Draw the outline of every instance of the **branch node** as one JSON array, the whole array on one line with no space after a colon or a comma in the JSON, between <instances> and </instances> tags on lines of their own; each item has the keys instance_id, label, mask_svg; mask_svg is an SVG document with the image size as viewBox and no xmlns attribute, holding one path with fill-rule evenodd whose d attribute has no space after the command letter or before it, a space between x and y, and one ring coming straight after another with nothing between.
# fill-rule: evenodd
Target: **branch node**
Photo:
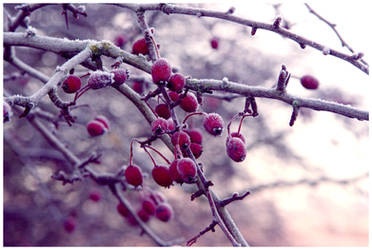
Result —
<instances>
[{"instance_id":1,"label":"branch node","mask_svg":"<svg viewBox=\"0 0 372 250\"><path fill-rule=\"evenodd\" d=\"M289 124L289 126L293 126L295 121L296 121L299 111L299 104L297 100L294 100L292 103L293 110L292 113Z\"/></svg>"}]
</instances>

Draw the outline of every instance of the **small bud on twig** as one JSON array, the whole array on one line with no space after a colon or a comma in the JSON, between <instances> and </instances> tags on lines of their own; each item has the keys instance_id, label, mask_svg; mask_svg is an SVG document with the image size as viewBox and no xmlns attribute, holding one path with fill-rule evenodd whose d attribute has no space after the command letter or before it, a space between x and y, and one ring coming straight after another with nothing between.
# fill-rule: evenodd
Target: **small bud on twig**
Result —
<instances>
[{"instance_id":1,"label":"small bud on twig","mask_svg":"<svg viewBox=\"0 0 372 250\"><path fill-rule=\"evenodd\" d=\"M274 22L273 24L273 28L276 29L278 29L280 25L281 19L282 21L281 17L277 17Z\"/></svg>"},{"instance_id":2,"label":"small bud on twig","mask_svg":"<svg viewBox=\"0 0 372 250\"><path fill-rule=\"evenodd\" d=\"M298 101L294 100L292 104L293 108L292 114L290 119L289 126L293 126L295 121L296 121L299 111Z\"/></svg>"}]
</instances>

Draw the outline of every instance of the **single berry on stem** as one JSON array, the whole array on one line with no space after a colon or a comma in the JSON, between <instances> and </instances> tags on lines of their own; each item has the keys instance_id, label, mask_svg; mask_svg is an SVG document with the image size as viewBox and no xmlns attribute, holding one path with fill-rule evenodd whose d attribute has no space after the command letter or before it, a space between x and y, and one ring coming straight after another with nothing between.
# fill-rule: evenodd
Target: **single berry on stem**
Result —
<instances>
[{"instance_id":1,"label":"single berry on stem","mask_svg":"<svg viewBox=\"0 0 372 250\"><path fill-rule=\"evenodd\" d=\"M169 170L172 180L180 184L182 184L184 182L182 177L179 172L177 168L178 162L177 158L176 160L173 161L169 168Z\"/></svg>"},{"instance_id":2,"label":"single berry on stem","mask_svg":"<svg viewBox=\"0 0 372 250\"><path fill-rule=\"evenodd\" d=\"M161 82L167 82L169 79L171 75L171 67L168 62L164 58L160 58L153 64L151 70L152 78L154 83L157 84Z\"/></svg>"},{"instance_id":3,"label":"single berry on stem","mask_svg":"<svg viewBox=\"0 0 372 250\"><path fill-rule=\"evenodd\" d=\"M168 86L169 89L176 92L180 92L182 91L185 84L185 78L182 74L178 73L174 74L170 77L167 87Z\"/></svg>"},{"instance_id":4,"label":"single berry on stem","mask_svg":"<svg viewBox=\"0 0 372 250\"><path fill-rule=\"evenodd\" d=\"M311 89L313 90L318 88L319 86L319 81L314 77L310 75L306 75L302 76L300 80L302 85L303 85L303 87L307 89Z\"/></svg>"},{"instance_id":5,"label":"single berry on stem","mask_svg":"<svg viewBox=\"0 0 372 250\"><path fill-rule=\"evenodd\" d=\"M132 47L132 53L136 55L142 54L145 55L149 54L149 50L147 45L146 42L145 38L141 38L143 39L137 39L139 40L135 41Z\"/></svg>"},{"instance_id":6,"label":"single berry on stem","mask_svg":"<svg viewBox=\"0 0 372 250\"><path fill-rule=\"evenodd\" d=\"M177 168L184 182L188 183L192 183L196 177L197 169L194 162L190 159L188 158L184 158L178 161L178 163Z\"/></svg>"},{"instance_id":7,"label":"single berry on stem","mask_svg":"<svg viewBox=\"0 0 372 250\"><path fill-rule=\"evenodd\" d=\"M119 68L111 71L112 74L114 74L113 81L114 79L113 86L119 86L123 84L129 77L129 71L121 68Z\"/></svg>"},{"instance_id":8,"label":"single berry on stem","mask_svg":"<svg viewBox=\"0 0 372 250\"><path fill-rule=\"evenodd\" d=\"M231 137L240 138L238 139L242 140L243 143L245 143L245 139L243 135L241 133L237 132L233 132L232 134L231 132Z\"/></svg>"},{"instance_id":9,"label":"single berry on stem","mask_svg":"<svg viewBox=\"0 0 372 250\"><path fill-rule=\"evenodd\" d=\"M96 116L94 120L101 123L108 131L109 129L109 125L108 120L105 116L101 115L97 116Z\"/></svg>"},{"instance_id":10,"label":"single berry on stem","mask_svg":"<svg viewBox=\"0 0 372 250\"><path fill-rule=\"evenodd\" d=\"M210 114L206 114L204 118L203 125L207 132L211 134L212 135L217 136L222 134L224 126L224 122L222 118L219 114L215 113L208 113Z\"/></svg>"},{"instance_id":11,"label":"single berry on stem","mask_svg":"<svg viewBox=\"0 0 372 250\"><path fill-rule=\"evenodd\" d=\"M185 97L182 98L180 102L180 106L184 111L189 112L195 112L197 110L198 106L198 102L196 96L192 93L188 92Z\"/></svg>"},{"instance_id":12,"label":"single berry on stem","mask_svg":"<svg viewBox=\"0 0 372 250\"><path fill-rule=\"evenodd\" d=\"M149 221L150 217L148 213L143 209L140 209L137 213L138 217L144 222L145 222L145 223Z\"/></svg>"},{"instance_id":13,"label":"single berry on stem","mask_svg":"<svg viewBox=\"0 0 372 250\"><path fill-rule=\"evenodd\" d=\"M186 132L182 131L177 131L172 135L171 140L172 143L175 147L177 144L182 148L187 148L191 143L189 135Z\"/></svg>"},{"instance_id":14,"label":"single berry on stem","mask_svg":"<svg viewBox=\"0 0 372 250\"><path fill-rule=\"evenodd\" d=\"M169 187L172 183L173 181L170 174L168 167L162 166L155 166L152 171L152 176L155 182L159 185L165 187Z\"/></svg>"},{"instance_id":15,"label":"single berry on stem","mask_svg":"<svg viewBox=\"0 0 372 250\"><path fill-rule=\"evenodd\" d=\"M65 93L69 93L69 94L77 92L81 87L81 79L78 77L74 75L70 75L63 81L62 85L62 89L63 89Z\"/></svg>"},{"instance_id":16,"label":"single berry on stem","mask_svg":"<svg viewBox=\"0 0 372 250\"><path fill-rule=\"evenodd\" d=\"M89 122L86 127L89 134L93 137L103 135L107 130L104 125L100 122L95 120L93 120Z\"/></svg>"},{"instance_id":17,"label":"single berry on stem","mask_svg":"<svg viewBox=\"0 0 372 250\"><path fill-rule=\"evenodd\" d=\"M189 136L192 143L202 144L202 141L203 137L201 131L198 129L186 129L188 130L184 130Z\"/></svg>"},{"instance_id":18,"label":"single berry on stem","mask_svg":"<svg viewBox=\"0 0 372 250\"><path fill-rule=\"evenodd\" d=\"M142 185L143 181L143 177L141 169L137 166L133 165L129 165L125 170L124 174L127 182L132 185L136 187Z\"/></svg>"},{"instance_id":19,"label":"single berry on stem","mask_svg":"<svg viewBox=\"0 0 372 250\"><path fill-rule=\"evenodd\" d=\"M227 154L233 161L238 162L243 162L246 157L246 150L245 145L242 140L236 137L228 137L226 143L226 148Z\"/></svg>"},{"instance_id":20,"label":"single berry on stem","mask_svg":"<svg viewBox=\"0 0 372 250\"><path fill-rule=\"evenodd\" d=\"M163 118L166 119L167 119L171 117L171 112L167 104L161 103L162 104L158 104L155 108L155 111L158 116Z\"/></svg>"},{"instance_id":21,"label":"single berry on stem","mask_svg":"<svg viewBox=\"0 0 372 250\"><path fill-rule=\"evenodd\" d=\"M128 209L126 208L124 204L120 202L117 206L117 209L118 213L124 217L127 217L130 213Z\"/></svg>"},{"instance_id":22,"label":"single berry on stem","mask_svg":"<svg viewBox=\"0 0 372 250\"><path fill-rule=\"evenodd\" d=\"M175 102L179 100L179 94L177 92L173 91L169 91L167 92L170 98L173 102Z\"/></svg>"},{"instance_id":23,"label":"single berry on stem","mask_svg":"<svg viewBox=\"0 0 372 250\"><path fill-rule=\"evenodd\" d=\"M149 215L154 215L155 213L156 206L154 202L150 199L145 199L144 201L143 199L142 205L142 209L146 211Z\"/></svg>"},{"instance_id":24,"label":"single berry on stem","mask_svg":"<svg viewBox=\"0 0 372 250\"><path fill-rule=\"evenodd\" d=\"M173 214L173 210L171 206L170 205L166 203L162 203L161 205L160 203L156 209L156 214L155 214L158 219L164 222L168 222L172 218Z\"/></svg>"},{"instance_id":25,"label":"single berry on stem","mask_svg":"<svg viewBox=\"0 0 372 250\"><path fill-rule=\"evenodd\" d=\"M191 143L190 145L190 149L193 154L196 160L197 159L201 156L201 155L203 151L203 149L202 145L201 145L197 143ZM184 149L182 149L182 153L184 157L190 157L187 155L187 151Z\"/></svg>"}]
</instances>

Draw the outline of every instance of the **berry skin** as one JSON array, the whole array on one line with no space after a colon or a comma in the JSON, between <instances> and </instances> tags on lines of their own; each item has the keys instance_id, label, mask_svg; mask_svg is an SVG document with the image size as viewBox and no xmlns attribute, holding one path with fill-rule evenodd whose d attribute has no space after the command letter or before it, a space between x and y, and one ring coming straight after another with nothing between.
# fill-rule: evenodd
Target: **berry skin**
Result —
<instances>
[{"instance_id":1,"label":"berry skin","mask_svg":"<svg viewBox=\"0 0 372 250\"><path fill-rule=\"evenodd\" d=\"M120 203L117 205L117 209L118 213L124 217L126 217L130 214L128 209L123 205L125 204Z\"/></svg>"},{"instance_id":2,"label":"berry skin","mask_svg":"<svg viewBox=\"0 0 372 250\"><path fill-rule=\"evenodd\" d=\"M178 132L176 132L172 135L171 140L172 143L175 147L177 144L178 143L181 148L187 148L191 143L190 138L186 132L182 131Z\"/></svg>"},{"instance_id":3,"label":"berry skin","mask_svg":"<svg viewBox=\"0 0 372 250\"><path fill-rule=\"evenodd\" d=\"M182 178L185 183L192 183L196 175L197 170L195 165L193 161L191 159L187 158L182 158L184 159L179 160L177 167L178 171L180 174Z\"/></svg>"},{"instance_id":4,"label":"berry skin","mask_svg":"<svg viewBox=\"0 0 372 250\"><path fill-rule=\"evenodd\" d=\"M232 134L231 132L231 137L235 137L241 139L243 143L245 143L245 139L243 135L242 134L237 132L233 132Z\"/></svg>"},{"instance_id":5,"label":"berry skin","mask_svg":"<svg viewBox=\"0 0 372 250\"><path fill-rule=\"evenodd\" d=\"M172 91L168 91L168 94L171 100L174 102L178 101L179 98L179 94L176 92Z\"/></svg>"},{"instance_id":6,"label":"berry skin","mask_svg":"<svg viewBox=\"0 0 372 250\"><path fill-rule=\"evenodd\" d=\"M75 220L73 218L69 218L65 220L63 225L66 232L71 233L75 230L76 224Z\"/></svg>"},{"instance_id":7,"label":"berry skin","mask_svg":"<svg viewBox=\"0 0 372 250\"><path fill-rule=\"evenodd\" d=\"M90 74L90 76L87 84L93 89L98 89L103 88L112 84L113 82L113 78L114 74L102 71L97 70Z\"/></svg>"},{"instance_id":8,"label":"berry skin","mask_svg":"<svg viewBox=\"0 0 372 250\"><path fill-rule=\"evenodd\" d=\"M158 118L152 122L151 127L152 125L152 130L153 134L161 134L168 130L168 121L163 118Z\"/></svg>"},{"instance_id":9,"label":"berry skin","mask_svg":"<svg viewBox=\"0 0 372 250\"><path fill-rule=\"evenodd\" d=\"M137 212L138 218L139 216L141 220L146 223L147 222L149 221L150 217L149 215L145 210L141 209Z\"/></svg>"},{"instance_id":10,"label":"berry skin","mask_svg":"<svg viewBox=\"0 0 372 250\"><path fill-rule=\"evenodd\" d=\"M190 137L191 142L193 143L202 144L202 141L203 137L201 131L198 129L187 129L189 130L184 130Z\"/></svg>"},{"instance_id":11,"label":"berry skin","mask_svg":"<svg viewBox=\"0 0 372 250\"><path fill-rule=\"evenodd\" d=\"M178 162L178 160L174 160L170 166L169 168L170 174L172 178L172 180L180 184L182 184L184 182L182 177L179 172L177 168Z\"/></svg>"},{"instance_id":12,"label":"berry skin","mask_svg":"<svg viewBox=\"0 0 372 250\"><path fill-rule=\"evenodd\" d=\"M175 130L175 126L174 122L170 117L167 121L168 127L168 131L172 131Z\"/></svg>"},{"instance_id":13,"label":"berry skin","mask_svg":"<svg viewBox=\"0 0 372 250\"><path fill-rule=\"evenodd\" d=\"M152 176L156 183L161 186L165 187L169 187L172 183L173 181L170 175L169 169L167 167L163 166L155 166L152 171Z\"/></svg>"},{"instance_id":14,"label":"berry skin","mask_svg":"<svg viewBox=\"0 0 372 250\"><path fill-rule=\"evenodd\" d=\"M211 39L210 43L212 48L217 50L219 45L219 39L218 38L215 38Z\"/></svg>"},{"instance_id":15,"label":"berry skin","mask_svg":"<svg viewBox=\"0 0 372 250\"><path fill-rule=\"evenodd\" d=\"M143 93L144 89L143 83L135 81L135 82L132 83L132 89L136 92L141 95Z\"/></svg>"},{"instance_id":16,"label":"berry skin","mask_svg":"<svg viewBox=\"0 0 372 250\"><path fill-rule=\"evenodd\" d=\"M182 74L176 73L171 76L169 80L168 87L169 89L176 92L180 92L182 91L185 84L185 78Z\"/></svg>"},{"instance_id":17,"label":"berry skin","mask_svg":"<svg viewBox=\"0 0 372 250\"><path fill-rule=\"evenodd\" d=\"M245 159L246 155L246 152L245 145L242 140L236 137L229 137L228 139L227 137L226 147L227 153L230 158L234 161L237 162L241 162Z\"/></svg>"},{"instance_id":18,"label":"berry skin","mask_svg":"<svg viewBox=\"0 0 372 250\"><path fill-rule=\"evenodd\" d=\"M302 85L303 85L304 88L309 89L317 89L319 85L319 81L314 77L310 75L304 75L306 76L302 76L300 80Z\"/></svg>"},{"instance_id":19,"label":"berry skin","mask_svg":"<svg viewBox=\"0 0 372 250\"><path fill-rule=\"evenodd\" d=\"M151 69L152 78L154 83L157 84L160 82L163 82L168 81L171 75L171 67L167 61L163 58L160 58L154 63Z\"/></svg>"},{"instance_id":20,"label":"berry skin","mask_svg":"<svg viewBox=\"0 0 372 250\"><path fill-rule=\"evenodd\" d=\"M4 123L10 121L10 119L12 115L11 107L10 106L7 102L3 102L3 121Z\"/></svg>"},{"instance_id":21,"label":"berry skin","mask_svg":"<svg viewBox=\"0 0 372 250\"><path fill-rule=\"evenodd\" d=\"M143 38L138 40L133 44L132 49L132 53L136 55L142 54L145 55L149 54L149 50L145 40L145 38Z\"/></svg>"},{"instance_id":22,"label":"berry skin","mask_svg":"<svg viewBox=\"0 0 372 250\"><path fill-rule=\"evenodd\" d=\"M142 209L148 213L146 214L152 215L156 214L155 213L156 206L153 201L149 199L145 199L144 201L143 199L142 205Z\"/></svg>"},{"instance_id":23,"label":"berry skin","mask_svg":"<svg viewBox=\"0 0 372 250\"><path fill-rule=\"evenodd\" d=\"M100 201L101 197L101 194L97 191L93 191L95 192L91 192L89 196L89 199L95 202L96 202Z\"/></svg>"},{"instance_id":24,"label":"berry skin","mask_svg":"<svg viewBox=\"0 0 372 250\"><path fill-rule=\"evenodd\" d=\"M124 173L126 180L128 183L136 187L140 185L142 185L143 179L143 177L141 169L137 166L133 165L129 165L126 169Z\"/></svg>"},{"instance_id":25,"label":"berry skin","mask_svg":"<svg viewBox=\"0 0 372 250\"><path fill-rule=\"evenodd\" d=\"M108 120L105 116L101 115L100 115L96 117L95 118L94 120L101 123L107 130L109 129L109 125Z\"/></svg>"},{"instance_id":26,"label":"berry skin","mask_svg":"<svg viewBox=\"0 0 372 250\"><path fill-rule=\"evenodd\" d=\"M69 94L77 92L81 87L81 79L78 77L74 75L70 75L63 81L62 88L65 93L69 93Z\"/></svg>"},{"instance_id":27,"label":"berry skin","mask_svg":"<svg viewBox=\"0 0 372 250\"><path fill-rule=\"evenodd\" d=\"M126 217L127 222L132 226L137 226L138 224L138 223L134 217L134 216L130 214L130 215Z\"/></svg>"},{"instance_id":28,"label":"berry skin","mask_svg":"<svg viewBox=\"0 0 372 250\"><path fill-rule=\"evenodd\" d=\"M224 122L222 118L219 114L215 113L208 113L204 118L203 125L207 132L211 134L212 135L217 136L222 134L224 126Z\"/></svg>"},{"instance_id":29,"label":"berry skin","mask_svg":"<svg viewBox=\"0 0 372 250\"><path fill-rule=\"evenodd\" d=\"M191 143L190 145L190 149L196 159L198 159L201 155L203 151L202 145L195 143ZM186 150L182 150L182 151L184 157L188 157Z\"/></svg>"},{"instance_id":30,"label":"berry skin","mask_svg":"<svg viewBox=\"0 0 372 250\"><path fill-rule=\"evenodd\" d=\"M167 104L161 103L163 104L159 104L155 107L155 111L158 116L163 118L166 119L170 118L171 117L171 113L169 108Z\"/></svg>"},{"instance_id":31,"label":"berry skin","mask_svg":"<svg viewBox=\"0 0 372 250\"><path fill-rule=\"evenodd\" d=\"M113 73L114 75L113 79L114 81L113 85L115 86L119 86L123 84L129 77L129 71L121 68L119 68L111 71L112 75Z\"/></svg>"},{"instance_id":32,"label":"berry skin","mask_svg":"<svg viewBox=\"0 0 372 250\"><path fill-rule=\"evenodd\" d=\"M156 209L156 210L155 214L158 219L164 222L167 222L172 218L173 214L173 210L170 205L166 203L161 203Z\"/></svg>"},{"instance_id":33,"label":"berry skin","mask_svg":"<svg viewBox=\"0 0 372 250\"><path fill-rule=\"evenodd\" d=\"M106 129L102 123L98 121L93 120L88 123L86 128L87 128L88 133L93 137L103 135L106 131Z\"/></svg>"},{"instance_id":34,"label":"berry skin","mask_svg":"<svg viewBox=\"0 0 372 250\"><path fill-rule=\"evenodd\" d=\"M189 112L195 112L197 110L198 106L198 102L196 96L192 93L187 93L185 97L181 99L180 106L184 111Z\"/></svg>"}]
</instances>

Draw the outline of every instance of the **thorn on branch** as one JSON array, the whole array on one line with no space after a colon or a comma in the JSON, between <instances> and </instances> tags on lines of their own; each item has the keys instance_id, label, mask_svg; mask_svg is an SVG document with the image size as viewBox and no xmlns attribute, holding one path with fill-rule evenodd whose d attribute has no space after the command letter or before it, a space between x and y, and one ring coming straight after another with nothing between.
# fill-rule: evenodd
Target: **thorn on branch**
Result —
<instances>
[{"instance_id":1,"label":"thorn on branch","mask_svg":"<svg viewBox=\"0 0 372 250\"><path fill-rule=\"evenodd\" d=\"M230 7L228 11L227 10L226 14L233 14L235 11L235 7Z\"/></svg>"},{"instance_id":2,"label":"thorn on branch","mask_svg":"<svg viewBox=\"0 0 372 250\"><path fill-rule=\"evenodd\" d=\"M251 191L248 191L244 193L245 194L240 195L237 193L233 193L231 197L225 199L220 201L220 206L223 207L234 201L238 200L242 200L251 193L249 192Z\"/></svg>"},{"instance_id":3,"label":"thorn on branch","mask_svg":"<svg viewBox=\"0 0 372 250\"><path fill-rule=\"evenodd\" d=\"M215 226L219 223L215 220L213 220L211 224L203 230L200 232L199 233L199 234L192 238L193 239L188 240L186 245L189 246L194 245L192 244L196 243L197 239L201 237L203 235L209 231L215 232Z\"/></svg>"},{"instance_id":4,"label":"thorn on branch","mask_svg":"<svg viewBox=\"0 0 372 250\"><path fill-rule=\"evenodd\" d=\"M295 121L296 121L299 111L298 101L294 100L292 104L293 108L292 114L290 119L289 126L293 126Z\"/></svg>"},{"instance_id":5,"label":"thorn on branch","mask_svg":"<svg viewBox=\"0 0 372 250\"><path fill-rule=\"evenodd\" d=\"M255 35L258 28L256 27L252 27L251 31L251 35L254 36Z\"/></svg>"},{"instance_id":6,"label":"thorn on branch","mask_svg":"<svg viewBox=\"0 0 372 250\"><path fill-rule=\"evenodd\" d=\"M306 47L306 45L305 44L300 42L299 44L302 49L305 49Z\"/></svg>"},{"instance_id":7,"label":"thorn on branch","mask_svg":"<svg viewBox=\"0 0 372 250\"><path fill-rule=\"evenodd\" d=\"M280 24L282 19L281 17L277 17L274 22L273 24L273 28L275 29L279 29Z\"/></svg>"}]
</instances>

